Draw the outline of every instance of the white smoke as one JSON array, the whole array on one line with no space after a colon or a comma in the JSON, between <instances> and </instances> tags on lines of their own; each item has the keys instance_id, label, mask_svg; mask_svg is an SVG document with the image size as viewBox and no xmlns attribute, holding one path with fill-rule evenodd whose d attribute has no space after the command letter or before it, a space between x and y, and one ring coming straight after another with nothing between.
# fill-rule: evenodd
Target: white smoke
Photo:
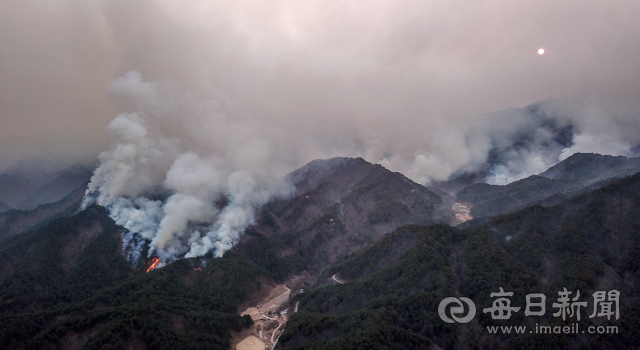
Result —
<instances>
[{"instance_id":1,"label":"white smoke","mask_svg":"<svg viewBox=\"0 0 640 350\"><path fill-rule=\"evenodd\" d=\"M522 109L513 109L475 118L469 125L476 135L489 141L490 147L482 146L479 158L491 161L491 167L485 180L489 184L503 185L542 172L573 154L579 152L583 152L613 155L633 156L632 148L640 143L640 99L590 95L582 97L548 99ZM494 159L490 159L489 153L494 153Z\"/></svg>"},{"instance_id":2,"label":"white smoke","mask_svg":"<svg viewBox=\"0 0 640 350\"><path fill-rule=\"evenodd\" d=\"M109 91L121 97L133 98L137 111L119 114L107 127L113 143L109 150L99 154L100 166L95 170L83 202L83 208L94 202L107 208L115 222L128 230L123 239L132 261L139 260L146 241L149 245L149 254L157 254L165 264L181 257L194 257L201 256L213 250L215 256L220 257L236 243L244 230L254 222L255 210L272 198L289 194L293 188L282 178L237 168L238 164L247 164L257 157L266 157L264 143L251 139L241 147L232 144L227 147L215 148L213 143L200 142L193 136L200 125L181 125L185 113L193 113L181 100L169 95L155 84L142 82L140 73L130 72L110 85ZM201 111L195 120L202 122L220 121L216 116L209 118ZM233 128L232 124L226 122L219 126L225 131ZM234 154L233 162L226 158Z\"/></svg>"},{"instance_id":3,"label":"white smoke","mask_svg":"<svg viewBox=\"0 0 640 350\"><path fill-rule=\"evenodd\" d=\"M559 159L563 160L576 152L591 153L597 153L617 156L622 155L629 156L631 148L639 144L640 126L640 100L625 98L596 98L592 97L583 100L573 111L578 117L573 119L578 131L574 137L571 147L562 150Z\"/></svg>"},{"instance_id":4,"label":"white smoke","mask_svg":"<svg viewBox=\"0 0 640 350\"><path fill-rule=\"evenodd\" d=\"M552 161L555 158L548 158L544 157L539 154L524 154L525 152L518 152L512 151L507 154L507 161L503 164L499 164L493 167L490 171L489 176L485 179L488 184L503 185L522 179L531 175L541 173L556 163Z\"/></svg>"},{"instance_id":5,"label":"white smoke","mask_svg":"<svg viewBox=\"0 0 640 350\"><path fill-rule=\"evenodd\" d=\"M618 139L614 136L606 135L579 134L574 137L572 146L563 150L558 159L563 160L576 153L596 153L617 156L624 155L628 155L632 145L627 142Z\"/></svg>"},{"instance_id":6,"label":"white smoke","mask_svg":"<svg viewBox=\"0 0 640 350\"><path fill-rule=\"evenodd\" d=\"M235 244L244 230L253 223L256 210L273 198L285 196L293 191L282 175L314 159L341 156L359 156L401 173L422 184L448 179L464 172L484 172L488 183L505 184L545 170L574 152L585 151L607 154L628 154L632 146L640 144L640 102L585 98L550 99L524 108L473 117L446 120L430 119L402 124L379 118L364 120L346 118L339 123L331 119L278 117L240 109L230 100L201 99L183 92L168 83L144 82L138 72L129 72L109 85L109 93L120 98L130 111L117 116L107 127L112 143L109 150L99 155L100 165L94 173L83 206L95 202L108 208L112 218L130 232L124 237L132 260L138 260L148 244L148 253L159 255L165 263L181 257L197 257L212 251L220 257Z\"/></svg>"}]
</instances>

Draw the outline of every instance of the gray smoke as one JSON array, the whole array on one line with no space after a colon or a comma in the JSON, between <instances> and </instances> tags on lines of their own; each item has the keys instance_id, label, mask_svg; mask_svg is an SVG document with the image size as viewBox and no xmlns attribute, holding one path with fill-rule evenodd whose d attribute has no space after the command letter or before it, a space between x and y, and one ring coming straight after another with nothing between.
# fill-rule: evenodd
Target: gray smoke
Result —
<instances>
[{"instance_id":1,"label":"gray smoke","mask_svg":"<svg viewBox=\"0 0 640 350\"><path fill-rule=\"evenodd\" d=\"M509 140L514 129L523 126L522 117L505 118L498 124L469 123L464 117L526 105L549 97L597 94L626 94L639 97L640 53L640 2L632 0L564 0L426 1L420 0L357 2L339 0L275 1L165 0L59 0L48 2L0 1L0 107L0 172L28 156L68 166L109 146L104 128L123 107L106 97L105 87L129 70L136 69L148 80L159 82L157 93L170 96L145 107L145 113L160 116L180 105L186 124L200 124L203 128L179 134L176 138L206 145L206 150L241 147L252 141L251 150L278 156L269 158L245 155L254 165L238 165L237 169L276 167L284 172L319 157L369 155L371 160L381 160L418 180L439 179L482 162L499 137ZM574 150L596 150L609 143L618 154L627 146L608 128L618 122L605 116L601 127L592 119L588 125L577 125L586 136L576 137ZM540 161L518 162L517 155L536 158L538 149L520 148L496 178L515 178L540 167ZM208 126L227 123L197 123L203 113L212 121L216 113L225 121L236 118L235 128L224 132L238 136L235 141ZM130 88L129 94L148 94L154 83ZM188 94L162 93L167 80ZM163 125L162 131L169 139L175 136L167 130L180 125ZM503 130L505 135L490 135L489 128ZM219 145L203 139L205 135L221 140ZM542 57L536 53L541 46L547 50ZM617 123L623 134L627 126ZM208 154L194 148L196 154Z\"/></svg>"},{"instance_id":2,"label":"gray smoke","mask_svg":"<svg viewBox=\"0 0 640 350\"><path fill-rule=\"evenodd\" d=\"M287 196L293 189L283 175L309 159L342 155L357 156L399 172L422 184L445 180L464 172L485 171L487 183L504 184L541 172L575 152L592 152L616 155L630 154L632 146L640 144L640 104L637 99L627 100L599 97L549 99L526 107L473 117L429 123L422 129L403 125L390 129L370 128L364 133L360 132L347 120L344 124L322 123L318 120L281 120L229 113L216 100L199 99L166 83L145 82L138 72L132 71L112 82L108 91L130 107L130 111L117 116L107 127L112 142L110 148L99 156L100 164L91 180L83 206L94 203L107 207L113 219L129 231L124 239L132 261L138 260L148 244L150 254L156 254L166 263L182 257L197 257L212 251L218 258L233 246L247 227L254 223L255 211L271 199ZM423 137L402 137L401 130L408 134L423 133Z\"/></svg>"},{"instance_id":3,"label":"gray smoke","mask_svg":"<svg viewBox=\"0 0 640 350\"><path fill-rule=\"evenodd\" d=\"M579 98L563 98L549 99L518 110L511 110L494 114L488 118L488 125L506 125L512 129L508 132L493 135L493 152L497 155L485 180L492 184L506 184L543 171L577 152L583 152L613 155L634 156L633 148L640 143L640 99L605 96L588 96Z\"/></svg>"},{"instance_id":4,"label":"gray smoke","mask_svg":"<svg viewBox=\"0 0 640 350\"><path fill-rule=\"evenodd\" d=\"M124 240L132 261L138 260L146 239L149 243L149 254L159 255L164 264L181 257L197 257L214 250L215 257L220 257L235 244L244 230L254 222L255 210L272 198L287 195L293 189L280 177L276 178L269 174L252 171L251 167L239 169L239 164L228 159L251 163L251 157L265 156L261 143L248 141L242 148L225 147L215 148L216 142L200 142L193 137L195 130L203 125L183 125L182 118L189 113L202 122L217 121L222 133L235 127L232 121L224 121L215 114L211 115L202 110L206 102L190 110L183 100L177 99L155 83L142 82L139 72L131 72L114 82L109 89L114 95L135 100L135 111L120 114L107 126L112 142L110 149L99 154L100 166L95 170L83 202L83 208L94 202L107 208L114 221L128 230Z\"/></svg>"}]
</instances>

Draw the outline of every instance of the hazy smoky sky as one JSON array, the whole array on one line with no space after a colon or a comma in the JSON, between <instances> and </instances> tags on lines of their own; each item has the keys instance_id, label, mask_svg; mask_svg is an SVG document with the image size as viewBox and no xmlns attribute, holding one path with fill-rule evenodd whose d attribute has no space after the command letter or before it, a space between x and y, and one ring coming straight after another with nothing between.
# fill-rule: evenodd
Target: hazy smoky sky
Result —
<instances>
[{"instance_id":1,"label":"hazy smoky sky","mask_svg":"<svg viewBox=\"0 0 640 350\"><path fill-rule=\"evenodd\" d=\"M613 114L583 101L576 108L583 129L573 148L557 152L596 151L622 154L638 140L632 134L638 130L637 99L640 94L640 4L637 0L435 1L324 1L92 0L0 1L0 171L19 159L39 155L62 164L89 159L108 146L107 124L119 113L142 108L164 131L163 137L180 137L185 150L233 158L233 169L277 169L283 173L317 157L363 156L420 180L446 178L451 172L484 160L495 130L517 128L527 123L516 116L495 125L479 116L473 120L466 118L511 107L521 107L544 98L593 94L615 96L614 101L632 101L627 105L616 105ZM517 166L527 172L542 170L549 163L534 156ZM136 89L151 83L159 90L152 105ZM514 173L495 176L519 177ZM538 56L539 47L547 51Z\"/></svg>"}]
</instances>

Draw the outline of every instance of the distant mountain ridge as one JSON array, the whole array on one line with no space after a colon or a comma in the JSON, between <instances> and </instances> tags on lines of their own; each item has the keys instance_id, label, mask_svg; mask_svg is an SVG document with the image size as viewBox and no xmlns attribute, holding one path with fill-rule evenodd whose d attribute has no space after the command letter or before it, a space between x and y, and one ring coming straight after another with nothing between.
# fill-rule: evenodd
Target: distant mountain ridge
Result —
<instances>
[{"instance_id":1,"label":"distant mountain ridge","mask_svg":"<svg viewBox=\"0 0 640 350\"><path fill-rule=\"evenodd\" d=\"M613 178L619 178L630 175L640 171L640 158L636 157L613 156L590 153L575 153L539 175L551 179L593 182Z\"/></svg>"},{"instance_id":2,"label":"distant mountain ridge","mask_svg":"<svg viewBox=\"0 0 640 350\"><path fill-rule=\"evenodd\" d=\"M82 166L74 166L58 172L46 175L39 175L39 179L32 181L28 179L26 175L8 174L0 174L0 212L12 209L17 209L28 210L33 209L43 204L52 203L60 200L79 187L85 187L92 175L92 170Z\"/></svg>"},{"instance_id":3,"label":"distant mountain ridge","mask_svg":"<svg viewBox=\"0 0 640 350\"><path fill-rule=\"evenodd\" d=\"M0 174L0 200L11 207L15 207L20 201L34 191L34 185L26 178L18 175Z\"/></svg>"},{"instance_id":4,"label":"distant mountain ridge","mask_svg":"<svg viewBox=\"0 0 640 350\"><path fill-rule=\"evenodd\" d=\"M596 154L576 153L540 174L531 176L521 180L505 185L491 185L484 183L479 183L468 186L456 193L456 200L472 205L471 214L474 218L489 217L509 212L533 204L553 205L563 200L597 188L615 180L635 173L640 172L640 158L616 157Z\"/></svg>"},{"instance_id":5,"label":"distant mountain ridge","mask_svg":"<svg viewBox=\"0 0 640 350\"><path fill-rule=\"evenodd\" d=\"M42 204L55 202L61 199L79 187L85 188L91 178L93 171L84 167L73 167L57 173L54 179L37 188L28 196L19 202L17 206L22 209L32 209Z\"/></svg>"},{"instance_id":6,"label":"distant mountain ridge","mask_svg":"<svg viewBox=\"0 0 640 350\"><path fill-rule=\"evenodd\" d=\"M73 215L78 210L85 191L84 187L78 187L59 201L51 203L44 204L30 210L12 209L0 214L0 240L31 230L37 229L49 221L60 217Z\"/></svg>"}]
</instances>

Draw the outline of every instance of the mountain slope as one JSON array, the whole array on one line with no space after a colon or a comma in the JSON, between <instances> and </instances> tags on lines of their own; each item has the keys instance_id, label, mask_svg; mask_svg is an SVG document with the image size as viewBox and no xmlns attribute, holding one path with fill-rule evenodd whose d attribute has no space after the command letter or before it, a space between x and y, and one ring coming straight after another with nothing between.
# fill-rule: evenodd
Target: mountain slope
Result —
<instances>
[{"instance_id":1,"label":"mountain slope","mask_svg":"<svg viewBox=\"0 0 640 350\"><path fill-rule=\"evenodd\" d=\"M231 336L230 330L239 331L252 323L250 317L239 317L236 305L261 288L263 282L270 281L269 273L242 257L229 253L213 264L203 265L213 257L180 261L145 274L148 262L139 270L132 268L124 258L121 246L121 231L108 216L105 209L93 206L71 217L56 219L38 230L5 239L0 251L0 349L229 349Z\"/></svg>"},{"instance_id":2,"label":"mountain slope","mask_svg":"<svg viewBox=\"0 0 640 350\"><path fill-rule=\"evenodd\" d=\"M630 158L622 156L616 156L602 155L590 153L576 153L539 175L551 179L579 181L583 183L591 183L612 178L618 178L634 174L640 170L640 158Z\"/></svg>"},{"instance_id":3,"label":"mountain slope","mask_svg":"<svg viewBox=\"0 0 640 350\"><path fill-rule=\"evenodd\" d=\"M325 276L336 273L344 283L321 287L297 296L301 311L293 315L280 341L283 349L368 348L409 349L423 349L435 344L440 348L527 349L577 349L588 348L611 349L636 349L640 343L640 219L640 173L549 208L536 205L462 230L445 226L406 226L385 237L370 248L357 253L344 263L326 271ZM579 335L565 334L489 334L486 326L527 326L531 331L538 325L569 325L576 321L575 317L566 321L552 315L556 311L553 307L564 287L573 292L580 291L580 301L588 302L589 308L583 309L580 330L592 326L617 326L620 334ZM490 294L500 287L513 294L512 305L524 307L525 294L542 293L546 295L546 315L525 317L521 311L506 321L492 319L481 310L492 305ZM474 320L467 324L446 324L437 315L439 301L448 296L466 296L475 302L478 312ZM620 320L591 317L593 306L592 294L598 291L620 290Z\"/></svg>"},{"instance_id":4,"label":"mountain slope","mask_svg":"<svg viewBox=\"0 0 640 350\"><path fill-rule=\"evenodd\" d=\"M60 200L56 202L42 205L32 210L22 210L14 209L0 214L0 240L28 230L36 229L51 220L60 217L73 215L79 206L84 194L84 187L79 187Z\"/></svg>"},{"instance_id":5,"label":"mountain slope","mask_svg":"<svg viewBox=\"0 0 640 350\"><path fill-rule=\"evenodd\" d=\"M295 250L306 260L310 269L316 272L366 245L399 226L410 223L429 224L439 222L451 222L452 214L443 199L423 186L415 183L398 173L394 173L378 165L373 165L359 158L336 158L328 160L320 160L312 162L289 175L297 190L292 198L276 201L264 206L258 217L254 230L281 243L284 249ZM242 250L242 244L238 249Z\"/></svg>"}]
</instances>

